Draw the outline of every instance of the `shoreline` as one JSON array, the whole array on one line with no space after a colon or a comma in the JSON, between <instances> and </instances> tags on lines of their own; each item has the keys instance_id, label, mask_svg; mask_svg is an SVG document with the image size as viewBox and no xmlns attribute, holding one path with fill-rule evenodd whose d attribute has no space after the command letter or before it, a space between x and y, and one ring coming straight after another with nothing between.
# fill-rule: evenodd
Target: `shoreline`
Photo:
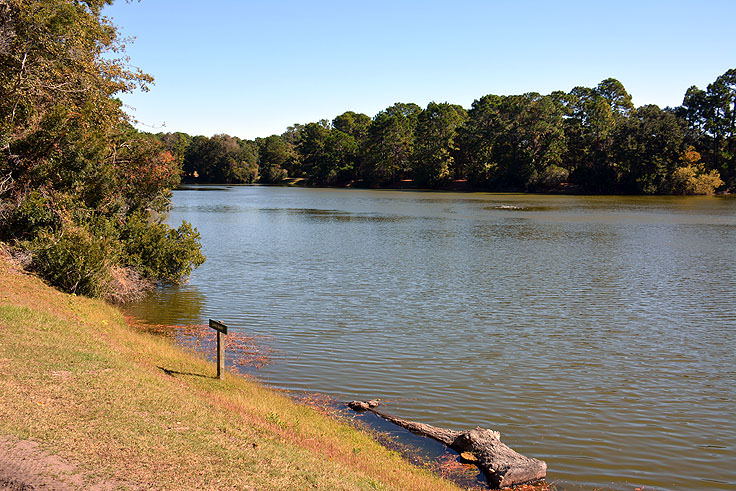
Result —
<instances>
[{"instance_id":1,"label":"shoreline","mask_svg":"<svg viewBox=\"0 0 736 491\"><path fill-rule=\"evenodd\" d=\"M429 470L436 475L452 482L464 489L493 489L482 470L475 461L463 459L461 453L426 435L414 432L372 411L357 411L351 408L349 403L319 392L271 387L258 378L257 369L270 363L270 356L273 352L267 347L259 344L261 336L252 336L238 332L230 332L226 338L228 342L232 339L233 343L227 344L229 369L232 375L251 378L268 389L284 395L298 404L304 404L339 422L346 423L357 430L365 432L389 451L396 452L406 461L421 468ZM126 322L131 328L144 331L170 340L175 345L206 358L214 349L210 328L205 324L183 326L151 324L145 320L126 314ZM545 491L551 488L543 480L530 484L518 484L512 488L530 491ZM249 353L244 355L238 352L240 347L245 347Z\"/></svg>"},{"instance_id":2,"label":"shoreline","mask_svg":"<svg viewBox=\"0 0 736 491\"><path fill-rule=\"evenodd\" d=\"M74 471L59 477L71 489L87 488L101 481L133 489L198 489L234 487L242 489L458 489L455 485L405 461L399 454L380 445L371 436L246 378L227 373L224 381L215 380L213 364L175 346L168 340L129 328L119 309L101 301L64 294L45 285L40 279L18 270L0 256L0 363L5 376L0 381L0 433L12 453L19 442L33 447L44 456L74 467Z\"/></svg>"},{"instance_id":3,"label":"shoreline","mask_svg":"<svg viewBox=\"0 0 736 491\"><path fill-rule=\"evenodd\" d=\"M310 478L309 482L331 482L329 489L354 489L343 481L334 486L333 476L373 467L379 475L367 489L489 489L477 466L462 462L458 453L426 437L420 436L373 415L355 413L342 403L314 392L310 402L292 392L265 387L256 377L231 369L219 385L214 375L215 367L192 347L184 346L122 313L119 308L104 302L58 292L10 261L0 249L0 366L8 376L0 385L0 488L49 487L56 489L84 489L90 486L141 489L153 486L168 489L180 489L176 465L153 464L144 472L139 461L152 452L159 458L162 427L152 434L149 421L140 421L142 410L147 419L165 419L163 432L169 437L189 432L198 424L191 416L177 414L176 408L205 403L211 409L221 407L230 419L241 417L261 428L255 433L272 434L281 453L292 439L304 441L306 433L311 434L307 448L316 460L334 463L343 468L342 473ZM165 394L173 390L179 394L162 408L149 399L151 391L132 391L124 386L138 383ZM179 441L169 462L202 460L202 452L186 448ZM101 455L127 453L120 467L101 464ZM268 401L266 405L243 401L241 391ZM266 445L251 437L244 447L254 452ZM39 332L48 334L38 350L27 343L37 338ZM248 482L237 472L228 471L228 480L244 484ZM520 488L532 491L551 489L545 482ZM261 481L258 489L285 489L269 481ZM212 429L199 436L219 440L218 431ZM131 398L137 402L135 411L125 405ZM191 481L195 487L208 487L196 479ZM129 376L117 377L122 366ZM342 453L337 449L347 445L352 450ZM312 432L301 421L312 421ZM125 436L111 439L110 432ZM193 394L182 394L181 389L192 390ZM219 428L225 434L238 431ZM164 356L152 360L153 353ZM100 365L90 370L87 364Z\"/></svg>"},{"instance_id":4,"label":"shoreline","mask_svg":"<svg viewBox=\"0 0 736 491\"><path fill-rule=\"evenodd\" d=\"M174 190L186 189L190 187L209 186L215 187L238 186L291 187L296 187L312 189L348 189L381 191L382 190L431 192L444 193L448 192L467 193L510 194L551 196L591 196L632 197L728 197L736 195L735 193L728 189L709 195L703 194L661 194L609 193L593 193L579 186L567 184L558 188L536 191L526 191L522 189L513 188L498 190L472 186L465 181L455 181L447 186L437 187L422 187L409 180L400 181L394 184L386 186L378 186L358 185L351 183L330 186L309 184L305 178L290 178L278 183L234 183L194 182L182 181Z\"/></svg>"}]
</instances>

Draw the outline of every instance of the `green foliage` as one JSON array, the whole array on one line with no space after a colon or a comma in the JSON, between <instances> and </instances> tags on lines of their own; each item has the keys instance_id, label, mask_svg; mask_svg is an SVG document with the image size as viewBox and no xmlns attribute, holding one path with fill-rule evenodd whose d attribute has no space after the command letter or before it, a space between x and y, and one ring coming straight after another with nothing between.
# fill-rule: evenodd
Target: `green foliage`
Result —
<instances>
[{"instance_id":1,"label":"green foliage","mask_svg":"<svg viewBox=\"0 0 736 491\"><path fill-rule=\"evenodd\" d=\"M390 184L402 179L409 177L414 149L414 132L421 109L417 104L397 103L385 110L378 113L370 126L369 145L369 156L371 163L369 171L365 177L372 182Z\"/></svg>"},{"instance_id":2,"label":"green foliage","mask_svg":"<svg viewBox=\"0 0 736 491\"><path fill-rule=\"evenodd\" d=\"M458 148L455 142L457 131L467 117L467 112L460 106L443 103L439 104L432 102L419 115L416 129L413 173L415 178L421 185L436 186L448 182L454 173L455 154Z\"/></svg>"},{"instance_id":3,"label":"green foliage","mask_svg":"<svg viewBox=\"0 0 736 491\"><path fill-rule=\"evenodd\" d=\"M264 139L257 139L256 142L258 146L258 163L260 178L260 182L267 183L279 183L288 177L288 169L293 168L294 152L293 146L291 145L280 136L276 135L272 135Z\"/></svg>"},{"instance_id":4,"label":"green foliage","mask_svg":"<svg viewBox=\"0 0 736 491\"><path fill-rule=\"evenodd\" d=\"M688 121L693 135L693 143L702 155L707 167L717 170L727 186L732 189L736 188L736 68L727 71L708 86L705 91L695 86L690 87L686 93L681 107L677 108L677 113Z\"/></svg>"},{"instance_id":5,"label":"green foliage","mask_svg":"<svg viewBox=\"0 0 736 491\"><path fill-rule=\"evenodd\" d=\"M37 191L33 191L24 196L20 197L20 202L6 208L6 213L0 213L0 238L7 240L14 238L23 239L34 237L44 230L51 231L59 228L60 224L59 216L54 212L51 199Z\"/></svg>"},{"instance_id":6,"label":"green foliage","mask_svg":"<svg viewBox=\"0 0 736 491\"><path fill-rule=\"evenodd\" d=\"M615 159L618 176L619 186L622 191L639 194L660 194L669 192L671 185L669 181L673 171L677 165L684 145L686 128L684 122L669 111L665 111L654 105L647 105L630 111L630 116L620 124L616 131L613 155Z\"/></svg>"},{"instance_id":7,"label":"green foliage","mask_svg":"<svg viewBox=\"0 0 736 491\"><path fill-rule=\"evenodd\" d=\"M468 114L468 121L460 133L460 140L462 165L470 180L477 185L485 185L498 189L526 189L535 177L548 166L560 163L564 152L563 105L551 96L542 96L533 92L519 96L486 96L474 102Z\"/></svg>"},{"instance_id":8,"label":"green foliage","mask_svg":"<svg viewBox=\"0 0 736 491\"><path fill-rule=\"evenodd\" d=\"M647 105L635 109L631 96L620 81L609 77L594 87L575 87L569 92L556 91L549 94L487 95L475 101L467 112L458 105L431 103L423 110L414 104L396 103L372 118L349 110L331 120L292 125L282 134L256 140L259 183L278 183L288 176L306 178L312 185L389 186L408 180L419 186L442 188L452 184L451 180L466 180L474 188L502 191L558 191L651 194L705 192L736 188L736 68L717 78L705 91L691 86L681 107L674 109ZM242 174L224 171L223 155L236 154L252 143L221 135L210 139L199 136L189 140L184 166L184 179L197 182L236 182L250 182L256 173L247 166ZM692 144L704 157L698 166L682 166L679 157ZM172 152L189 137L168 135L162 140ZM253 162L253 157L239 158L242 162Z\"/></svg>"},{"instance_id":9,"label":"green foliage","mask_svg":"<svg viewBox=\"0 0 736 491\"><path fill-rule=\"evenodd\" d=\"M297 145L297 149L301 157L301 166L302 170L313 184L323 184L329 171L325 147L327 139L330 134L329 122L324 120L317 123L309 123L302 128L299 134L299 139Z\"/></svg>"},{"instance_id":10,"label":"green foliage","mask_svg":"<svg viewBox=\"0 0 736 491\"><path fill-rule=\"evenodd\" d=\"M144 216L137 214L130 217L121 234L121 241L128 264L144 277L151 280L169 283L178 283L194 269L204 263L205 259L198 246L199 234L189 223L184 222L176 230L160 223L147 221Z\"/></svg>"},{"instance_id":11,"label":"green foliage","mask_svg":"<svg viewBox=\"0 0 736 491\"><path fill-rule=\"evenodd\" d=\"M255 142L247 141L227 135L221 134L209 138L202 136L194 136L186 149L183 159L183 179L187 182L212 183L255 183L258 179L258 147Z\"/></svg>"},{"instance_id":12,"label":"green foliage","mask_svg":"<svg viewBox=\"0 0 736 491\"><path fill-rule=\"evenodd\" d=\"M28 245L32 253L32 269L54 286L68 292L94 297L104 297L108 295L111 278L110 267L114 259L109 252L116 247L108 240L91 235L86 229L79 227L68 227L60 234L41 233Z\"/></svg>"},{"instance_id":13,"label":"green foliage","mask_svg":"<svg viewBox=\"0 0 736 491\"><path fill-rule=\"evenodd\" d=\"M179 183L181 154L189 144L183 134L163 142L153 135L140 133L131 126L116 95L137 88L146 90L153 78L129 65L115 27L100 13L107 0L31 0L0 2L0 218L0 238L31 254L30 266L52 284L67 291L94 296L112 296L113 271L138 269L152 282L177 282L203 261L196 232L186 225L174 231L160 224L144 227L138 224L167 210L172 188ZM144 260L132 253L129 230L137 229L137 244L159 244L159 250ZM242 171L236 164L234 173Z\"/></svg>"},{"instance_id":14,"label":"green foliage","mask_svg":"<svg viewBox=\"0 0 736 491\"><path fill-rule=\"evenodd\" d=\"M364 143L368 136L368 134L371 124L371 118L365 114L348 111L336 117L332 122L333 128L338 130L351 136L360 144Z\"/></svg>"}]
</instances>

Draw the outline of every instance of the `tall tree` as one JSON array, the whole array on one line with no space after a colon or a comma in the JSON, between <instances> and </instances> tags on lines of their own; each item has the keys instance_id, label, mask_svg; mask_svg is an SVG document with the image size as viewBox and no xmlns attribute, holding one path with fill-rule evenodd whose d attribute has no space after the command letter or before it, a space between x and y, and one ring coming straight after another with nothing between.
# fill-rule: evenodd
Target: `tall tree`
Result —
<instances>
[{"instance_id":1,"label":"tall tree","mask_svg":"<svg viewBox=\"0 0 736 491\"><path fill-rule=\"evenodd\" d=\"M420 185L436 186L442 184L451 179L454 168L455 155L457 151L457 146L455 142L458 127L462 125L467 117L467 112L460 106L447 103L438 103L432 102L419 114L415 134L415 146L413 158L413 176Z\"/></svg>"},{"instance_id":2,"label":"tall tree","mask_svg":"<svg viewBox=\"0 0 736 491\"><path fill-rule=\"evenodd\" d=\"M268 137L256 140L258 147L258 163L259 167L260 181L264 183L277 183L283 181L288 175L287 169L291 168L295 157L293 147L288 143L279 135L272 135Z\"/></svg>"},{"instance_id":3,"label":"tall tree","mask_svg":"<svg viewBox=\"0 0 736 491\"><path fill-rule=\"evenodd\" d=\"M352 163L353 168L351 180L364 180L366 176L370 174L368 167L369 163L368 153L369 151L369 132L372 121L370 117L364 114L351 111L347 111L334 119L332 123L333 128L342 132L352 137L357 145L356 151L349 156Z\"/></svg>"},{"instance_id":4,"label":"tall tree","mask_svg":"<svg viewBox=\"0 0 736 491\"><path fill-rule=\"evenodd\" d=\"M322 183L328 185L345 184L356 180L360 162L360 150L359 145L355 137L338 129L333 128L330 132L325 141L324 152L324 158L320 167L320 174L319 178Z\"/></svg>"},{"instance_id":5,"label":"tall tree","mask_svg":"<svg viewBox=\"0 0 736 491\"><path fill-rule=\"evenodd\" d=\"M397 103L378 113L374 118L370 128L370 152L371 164L367 178L378 183L392 183L409 176L414 148L414 132L421 108L414 103Z\"/></svg>"},{"instance_id":6,"label":"tall tree","mask_svg":"<svg viewBox=\"0 0 736 491\"><path fill-rule=\"evenodd\" d=\"M202 136L196 136L192 140L186 151L183 163L183 170L185 178L189 182L212 183L252 183L258 180L258 146L253 142L244 140L224 134L219 134L209 138Z\"/></svg>"},{"instance_id":7,"label":"tall tree","mask_svg":"<svg viewBox=\"0 0 736 491\"><path fill-rule=\"evenodd\" d=\"M299 138L297 146L297 150L300 156L302 171L307 179L314 184L323 184L326 177L326 155L325 148L326 142L331 130L329 121L325 120L315 123L309 123L303 126L299 133Z\"/></svg>"},{"instance_id":8,"label":"tall tree","mask_svg":"<svg viewBox=\"0 0 736 491\"><path fill-rule=\"evenodd\" d=\"M702 154L704 160L711 169L718 170L729 188L736 188L736 69L730 69L720 76L703 91L694 86L689 88L685 96L682 107L678 108L678 113L687 119L696 137L695 142Z\"/></svg>"},{"instance_id":9,"label":"tall tree","mask_svg":"<svg viewBox=\"0 0 736 491\"><path fill-rule=\"evenodd\" d=\"M633 108L631 97L617 80L609 78L603 81L594 89L583 87L575 87L570 94L574 99L570 122L565 126L568 143L567 158L574 163L575 170L571 176L572 180L590 191L599 192L613 192L617 187L618 175L613 154L616 128L624 122Z\"/></svg>"},{"instance_id":10,"label":"tall tree","mask_svg":"<svg viewBox=\"0 0 736 491\"><path fill-rule=\"evenodd\" d=\"M355 138L357 142L363 141L367 138L369 129L371 124L371 118L365 114L348 111L334 118L332 122L332 127L345 133Z\"/></svg>"},{"instance_id":11,"label":"tall tree","mask_svg":"<svg viewBox=\"0 0 736 491\"><path fill-rule=\"evenodd\" d=\"M563 107L554 97L529 93L515 96L486 96L474 102L468 114L469 118L460 135L461 160L469 179L477 185L486 185L498 189L524 189L539 182L541 176L549 166L560 164L564 150Z\"/></svg>"},{"instance_id":12,"label":"tall tree","mask_svg":"<svg viewBox=\"0 0 736 491\"><path fill-rule=\"evenodd\" d=\"M173 133L160 133L156 135L158 139L172 155L180 165L182 163L188 147L191 142L192 138L190 135L182 132L175 132Z\"/></svg>"},{"instance_id":13,"label":"tall tree","mask_svg":"<svg viewBox=\"0 0 736 491\"><path fill-rule=\"evenodd\" d=\"M468 113L468 118L464 125L458 130L458 168L464 177L475 186L487 186L492 175L496 173L498 166L494 152L497 137L503 132L500 107L502 103L502 97L495 95L486 95L474 101Z\"/></svg>"},{"instance_id":14,"label":"tall tree","mask_svg":"<svg viewBox=\"0 0 736 491\"><path fill-rule=\"evenodd\" d=\"M672 189L671 178L674 171L679 165L681 156L685 149L685 121L677 117L673 112L663 110L655 105L646 105L630 111L630 115L617 127L614 150L614 155L620 188L624 192L640 194L657 194L668 193Z\"/></svg>"}]
</instances>

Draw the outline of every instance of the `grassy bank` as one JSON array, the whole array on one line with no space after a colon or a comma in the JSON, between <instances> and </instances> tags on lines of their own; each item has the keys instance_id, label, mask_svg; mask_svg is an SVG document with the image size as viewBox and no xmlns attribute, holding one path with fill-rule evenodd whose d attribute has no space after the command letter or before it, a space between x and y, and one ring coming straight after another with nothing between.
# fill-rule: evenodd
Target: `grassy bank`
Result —
<instances>
[{"instance_id":1,"label":"grassy bank","mask_svg":"<svg viewBox=\"0 0 736 491\"><path fill-rule=\"evenodd\" d=\"M242 377L227 376L223 382L214 380L215 366L172 345L168 340L130 328L118 310L102 302L63 294L44 285L39 279L21 273L0 256L0 437L36 441L42 450L73 464L88 484L102 480L115 487L177 489L455 489L453 485L411 465L364 434Z\"/></svg>"}]
</instances>

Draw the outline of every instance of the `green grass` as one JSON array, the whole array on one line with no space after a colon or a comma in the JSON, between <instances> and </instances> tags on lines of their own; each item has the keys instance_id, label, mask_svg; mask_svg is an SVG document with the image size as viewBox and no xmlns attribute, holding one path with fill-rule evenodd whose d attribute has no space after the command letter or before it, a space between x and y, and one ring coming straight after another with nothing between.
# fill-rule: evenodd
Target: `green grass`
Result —
<instances>
[{"instance_id":1,"label":"green grass","mask_svg":"<svg viewBox=\"0 0 736 491\"><path fill-rule=\"evenodd\" d=\"M44 449L76 465L90 479L103 479L119 483L122 487L176 489L454 489L453 485L408 463L373 440L370 436L245 378L227 374L224 381L214 379L216 366L173 345L168 339L131 328L117 309L99 301L62 294L33 277L18 272L0 257L0 434L38 441Z\"/></svg>"}]
</instances>

